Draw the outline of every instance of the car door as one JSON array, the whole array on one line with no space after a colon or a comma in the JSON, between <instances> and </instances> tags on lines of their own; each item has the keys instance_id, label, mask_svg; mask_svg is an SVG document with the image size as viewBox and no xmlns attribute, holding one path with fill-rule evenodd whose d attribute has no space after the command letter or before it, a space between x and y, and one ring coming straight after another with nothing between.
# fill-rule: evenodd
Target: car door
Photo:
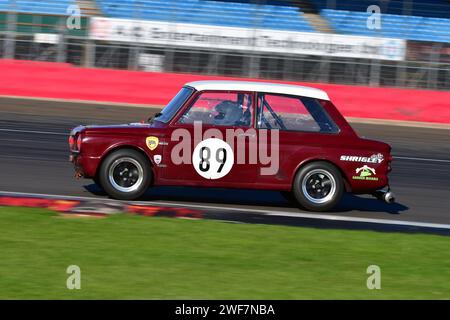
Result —
<instances>
[{"instance_id":1,"label":"car door","mask_svg":"<svg viewBox=\"0 0 450 320\"><path fill-rule=\"evenodd\" d=\"M250 153L250 147L256 143L256 131L253 127L254 119L254 93L234 91L200 91L192 101L176 118L171 125L171 135L170 140L164 151L164 158L169 160L163 174L163 179L172 183L187 185L195 185L225 187L230 187L246 185L251 185L256 180L256 161Z\"/></svg>"}]
</instances>

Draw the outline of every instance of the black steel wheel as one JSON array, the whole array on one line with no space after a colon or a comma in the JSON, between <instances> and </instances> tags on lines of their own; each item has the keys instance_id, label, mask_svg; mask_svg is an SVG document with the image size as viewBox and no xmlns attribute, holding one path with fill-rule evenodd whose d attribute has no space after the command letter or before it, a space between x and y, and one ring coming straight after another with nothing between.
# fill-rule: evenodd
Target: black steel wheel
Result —
<instances>
[{"instance_id":1,"label":"black steel wheel","mask_svg":"<svg viewBox=\"0 0 450 320\"><path fill-rule=\"evenodd\" d=\"M115 199L128 200L133 200L138 198L143 195L150 185L152 178L152 171L148 159L138 151L129 149L121 149L108 155L101 165L98 175L98 179L100 184L108 195Z\"/></svg>"},{"instance_id":2,"label":"black steel wheel","mask_svg":"<svg viewBox=\"0 0 450 320\"><path fill-rule=\"evenodd\" d=\"M301 168L296 175L293 185L293 192L295 197L300 205L305 208L312 211L326 211L332 209L341 200L344 190L343 179L338 169L333 165L327 162L317 161L308 164Z\"/></svg>"}]
</instances>

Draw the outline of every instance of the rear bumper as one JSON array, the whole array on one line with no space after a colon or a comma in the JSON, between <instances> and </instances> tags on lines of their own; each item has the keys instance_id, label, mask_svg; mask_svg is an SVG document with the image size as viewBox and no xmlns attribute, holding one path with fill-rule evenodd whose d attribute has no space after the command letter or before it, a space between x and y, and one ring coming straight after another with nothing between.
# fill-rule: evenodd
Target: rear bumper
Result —
<instances>
[{"instance_id":1,"label":"rear bumper","mask_svg":"<svg viewBox=\"0 0 450 320\"><path fill-rule=\"evenodd\" d=\"M69 161L74 165L75 175L77 177L91 178L95 176L100 160L100 158L96 157L91 157L87 156L77 153L72 152L69 157Z\"/></svg>"}]
</instances>

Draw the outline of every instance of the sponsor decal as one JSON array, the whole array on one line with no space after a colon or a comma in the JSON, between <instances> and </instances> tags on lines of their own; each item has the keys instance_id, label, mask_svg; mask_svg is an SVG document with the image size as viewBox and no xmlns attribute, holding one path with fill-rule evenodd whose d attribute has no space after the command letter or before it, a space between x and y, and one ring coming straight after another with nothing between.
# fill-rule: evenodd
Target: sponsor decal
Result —
<instances>
[{"instance_id":1,"label":"sponsor decal","mask_svg":"<svg viewBox=\"0 0 450 320\"><path fill-rule=\"evenodd\" d=\"M372 156L370 157L372 160L376 160L376 163L380 163L383 162L384 158L383 154L379 153L377 154L370 155Z\"/></svg>"},{"instance_id":2,"label":"sponsor decal","mask_svg":"<svg viewBox=\"0 0 450 320\"><path fill-rule=\"evenodd\" d=\"M154 158L154 162L158 165L161 163L162 157L161 155L154 155L153 160Z\"/></svg>"},{"instance_id":3,"label":"sponsor decal","mask_svg":"<svg viewBox=\"0 0 450 320\"><path fill-rule=\"evenodd\" d=\"M146 144L148 148L152 151L156 149L159 143L159 138L154 136L150 136L146 138Z\"/></svg>"},{"instance_id":4,"label":"sponsor decal","mask_svg":"<svg viewBox=\"0 0 450 320\"><path fill-rule=\"evenodd\" d=\"M372 176L376 174L376 173L375 169L367 166L368 165L365 165L355 170L357 175L353 176L352 179L357 180L367 180L378 181L378 177L376 177Z\"/></svg>"},{"instance_id":5,"label":"sponsor decal","mask_svg":"<svg viewBox=\"0 0 450 320\"><path fill-rule=\"evenodd\" d=\"M341 155L340 160L343 161L353 162L372 163L378 164L384 161L384 156L380 153L377 154L374 154L369 157L361 156L357 156Z\"/></svg>"}]
</instances>

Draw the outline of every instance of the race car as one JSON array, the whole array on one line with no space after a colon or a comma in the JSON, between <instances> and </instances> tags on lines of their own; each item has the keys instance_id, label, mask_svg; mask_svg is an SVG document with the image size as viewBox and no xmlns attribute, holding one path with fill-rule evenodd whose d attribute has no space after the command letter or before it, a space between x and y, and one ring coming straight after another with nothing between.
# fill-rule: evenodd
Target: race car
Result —
<instances>
[{"instance_id":1,"label":"race car","mask_svg":"<svg viewBox=\"0 0 450 320\"><path fill-rule=\"evenodd\" d=\"M287 198L294 199L301 207L313 211L326 211L336 206L345 192L360 194L372 194L387 202L394 201L387 176L391 169L391 147L386 143L360 138L322 90L302 86L261 82L227 81L198 81L187 83L163 109L145 122L115 125L98 125L78 126L71 131L69 140L71 161L74 165L77 177L92 178L112 199L133 200L141 197L151 186L190 186L212 188L237 188L274 190L282 192Z\"/></svg>"}]
</instances>

